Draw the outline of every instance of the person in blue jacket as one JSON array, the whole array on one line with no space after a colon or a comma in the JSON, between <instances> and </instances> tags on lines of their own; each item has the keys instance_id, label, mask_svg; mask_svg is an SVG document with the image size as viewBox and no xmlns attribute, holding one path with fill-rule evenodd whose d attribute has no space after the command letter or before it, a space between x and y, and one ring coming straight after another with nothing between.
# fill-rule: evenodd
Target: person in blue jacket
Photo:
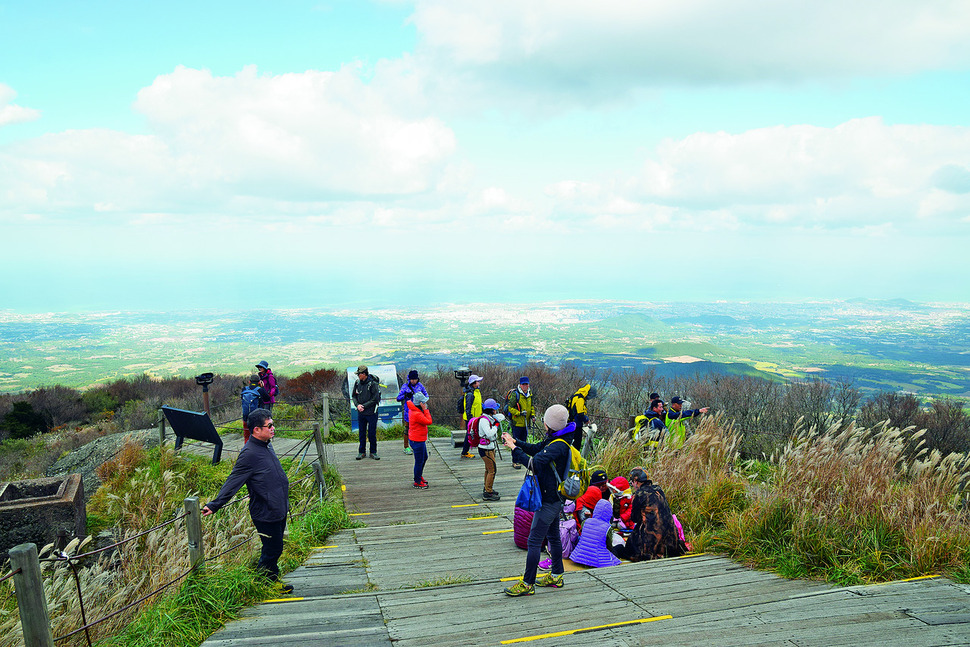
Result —
<instances>
[{"instance_id":1,"label":"person in blue jacket","mask_svg":"<svg viewBox=\"0 0 970 647\"><path fill-rule=\"evenodd\" d=\"M202 508L202 516L208 516L218 511L246 484L249 495L249 510L252 521L260 536L262 547L256 570L275 583L279 578L278 558L282 555L284 534L289 506L289 481L270 442L275 434L275 428L271 413L265 409L256 409L249 414L251 435L248 443L244 445L229 476L216 497ZM292 585L282 585L282 592L289 593L293 591Z\"/></svg>"},{"instance_id":2,"label":"person in blue jacket","mask_svg":"<svg viewBox=\"0 0 970 647\"><path fill-rule=\"evenodd\" d=\"M408 439L409 419L409 410L407 406L407 401L413 401L413 397L415 393L421 393L427 397L429 395L424 385L420 383L418 371L413 369L409 371L407 380L402 386L396 399L402 405L402 419L404 431L404 453L411 455L412 451L409 445Z\"/></svg>"}]
</instances>

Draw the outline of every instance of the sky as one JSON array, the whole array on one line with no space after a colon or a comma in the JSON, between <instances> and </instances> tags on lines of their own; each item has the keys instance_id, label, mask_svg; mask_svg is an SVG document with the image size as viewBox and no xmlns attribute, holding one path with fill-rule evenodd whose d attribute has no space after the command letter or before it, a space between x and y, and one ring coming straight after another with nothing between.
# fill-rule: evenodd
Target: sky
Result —
<instances>
[{"instance_id":1,"label":"sky","mask_svg":"<svg viewBox=\"0 0 970 647\"><path fill-rule=\"evenodd\" d=\"M0 310L23 312L407 305L605 299L644 301L807 300L863 297L970 302L970 2L954 1L599 0L386 1L76 2L0 0L0 227L6 259L0 278Z\"/></svg>"}]
</instances>

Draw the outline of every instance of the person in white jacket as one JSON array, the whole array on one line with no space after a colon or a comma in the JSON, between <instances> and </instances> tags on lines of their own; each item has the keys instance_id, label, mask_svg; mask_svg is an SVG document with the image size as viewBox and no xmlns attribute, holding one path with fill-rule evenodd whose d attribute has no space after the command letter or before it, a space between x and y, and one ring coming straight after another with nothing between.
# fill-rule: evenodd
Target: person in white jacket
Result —
<instances>
[{"instance_id":1,"label":"person in white jacket","mask_svg":"<svg viewBox=\"0 0 970 647\"><path fill-rule=\"evenodd\" d=\"M469 424L474 425L477 430L479 439L478 451L485 464L484 486L482 495L483 501L499 501L501 496L492 489L496 472L495 454L501 421L505 419L504 415L499 412L499 405L495 400L490 398L483 403L483 411L482 415L471 420Z\"/></svg>"}]
</instances>

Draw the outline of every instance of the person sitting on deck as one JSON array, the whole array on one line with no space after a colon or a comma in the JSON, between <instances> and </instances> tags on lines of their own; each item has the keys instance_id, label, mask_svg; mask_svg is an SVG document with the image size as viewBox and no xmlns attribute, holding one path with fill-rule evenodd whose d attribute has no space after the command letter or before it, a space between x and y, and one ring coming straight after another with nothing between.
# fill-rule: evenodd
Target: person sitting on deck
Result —
<instances>
[{"instance_id":1,"label":"person sitting on deck","mask_svg":"<svg viewBox=\"0 0 970 647\"><path fill-rule=\"evenodd\" d=\"M608 501L601 499L596 503L592 516L584 522L579 541L569 557L574 563L592 567L614 566L620 564L620 560L610 552L607 546L607 534L610 529L610 522L612 514L612 507Z\"/></svg>"}]
</instances>

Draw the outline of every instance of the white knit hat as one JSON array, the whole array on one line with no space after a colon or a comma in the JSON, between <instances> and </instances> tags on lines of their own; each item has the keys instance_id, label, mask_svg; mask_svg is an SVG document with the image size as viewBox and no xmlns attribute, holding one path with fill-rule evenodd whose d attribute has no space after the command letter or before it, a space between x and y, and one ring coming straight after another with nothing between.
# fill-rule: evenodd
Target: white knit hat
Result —
<instances>
[{"instance_id":1,"label":"white knit hat","mask_svg":"<svg viewBox=\"0 0 970 647\"><path fill-rule=\"evenodd\" d=\"M543 418L544 425L553 431L560 431L568 425L568 412L565 406L561 404L555 404L546 409Z\"/></svg>"}]
</instances>

